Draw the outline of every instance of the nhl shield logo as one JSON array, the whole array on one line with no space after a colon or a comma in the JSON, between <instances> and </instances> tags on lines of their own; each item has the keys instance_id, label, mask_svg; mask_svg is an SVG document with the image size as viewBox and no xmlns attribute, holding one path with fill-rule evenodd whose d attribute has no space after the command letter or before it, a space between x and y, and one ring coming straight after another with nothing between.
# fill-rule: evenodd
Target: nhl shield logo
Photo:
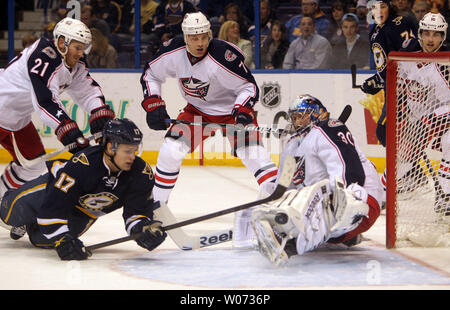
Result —
<instances>
[{"instance_id":1,"label":"nhl shield logo","mask_svg":"<svg viewBox=\"0 0 450 310\"><path fill-rule=\"evenodd\" d=\"M262 99L261 101L263 105L269 108L273 108L277 106L281 103L281 98L280 85L277 83L263 83L262 88Z\"/></svg>"}]
</instances>

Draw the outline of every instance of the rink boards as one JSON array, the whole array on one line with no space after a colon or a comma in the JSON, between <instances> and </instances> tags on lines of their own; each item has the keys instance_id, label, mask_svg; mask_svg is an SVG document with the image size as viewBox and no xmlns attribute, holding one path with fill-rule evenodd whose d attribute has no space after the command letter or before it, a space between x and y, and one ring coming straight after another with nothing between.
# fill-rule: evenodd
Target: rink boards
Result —
<instances>
[{"instance_id":1,"label":"rink boards","mask_svg":"<svg viewBox=\"0 0 450 310\"><path fill-rule=\"evenodd\" d=\"M259 125L264 126L284 128L287 123L285 114L291 101L298 95L307 93L317 97L324 103L333 117L338 117L345 105L350 104L354 110L347 124L362 149L369 158L373 160L379 171L383 171L385 154L384 148L378 144L375 134L375 120L380 112L382 104L379 96L364 95L360 89L352 89L351 72L331 73L304 72L306 73L275 71L264 70L264 73L254 73L255 78L260 89L260 102L254 107L257 112ZM92 72L92 76L101 86L107 102L114 110L118 117L132 119L144 133L144 150L143 157L151 163L155 163L165 132L150 130L146 123L145 115L140 104L143 98L140 80L140 71L134 72ZM204 143L201 155L198 151L186 158L184 164L197 165L203 159L201 164L210 165L225 165L238 166L242 163L230 155L230 150L227 140L219 133ZM166 102L169 115L174 119L187 103L181 97L176 79L167 79L162 88L162 97ZM61 99L71 117L76 120L80 128L85 134L89 135L88 115L75 105L71 99L63 93ZM35 114L32 119L41 134L45 148L50 151L61 147L50 128L43 124ZM276 161L280 152L280 141L272 135L264 135L264 144ZM0 161L6 163L11 159L5 150L0 149ZM357 76L358 85L372 73L366 72Z\"/></svg>"}]
</instances>

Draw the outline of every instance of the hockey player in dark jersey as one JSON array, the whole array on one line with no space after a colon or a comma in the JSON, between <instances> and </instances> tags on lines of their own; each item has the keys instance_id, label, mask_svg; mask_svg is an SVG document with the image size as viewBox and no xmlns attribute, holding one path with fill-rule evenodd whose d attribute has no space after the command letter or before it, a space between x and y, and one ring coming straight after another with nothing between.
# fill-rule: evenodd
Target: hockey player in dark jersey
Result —
<instances>
[{"instance_id":1,"label":"hockey player in dark jersey","mask_svg":"<svg viewBox=\"0 0 450 310\"><path fill-rule=\"evenodd\" d=\"M61 260L82 260L87 258L87 254L79 237L101 216L123 207L123 217L126 231L130 234L146 231L137 241L138 245L151 251L164 241L166 233L159 229L161 222L153 221L153 206L152 191L154 184L154 175L150 166L136 155L141 145L142 133L131 120L114 119L107 122L104 128L101 145L89 147L75 154L68 161L58 160L47 163L49 172L23 185L19 188L7 192L2 199L0 211L1 218L7 225L20 226L25 225L31 243L37 247L55 248ZM146 229L152 225L152 230Z\"/></svg>"},{"instance_id":2,"label":"hockey player in dark jersey","mask_svg":"<svg viewBox=\"0 0 450 310\"><path fill-rule=\"evenodd\" d=\"M375 0L368 3L371 14L376 24L369 34L371 49L376 67L377 73L365 81L361 87L362 92L373 95L385 88L387 59L389 52L394 51L399 51L403 43L411 38L417 37L417 25L411 20L405 17L396 15L390 3L390 0ZM382 112L377 124L376 134L378 139L383 146L386 146L385 106L383 106Z\"/></svg>"},{"instance_id":3,"label":"hockey player in dark jersey","mask_svg":"<svg viewBox=\"0 0 450 310\"><path fill-rule=\"evenodd\" d=\"M309 95L299 95L288 108L292 126L292 135L288 134L288 140L281 154L280 171L288 154L297 160L297 170L294 174L291 185L283 198L267 206L255 209L252 213L252 224L257 236L260 252L277 265L286 261L289 256L310 251L325 243L343 243L354 246L358 241L360 234L367 230L374 224L380 213L380 206L383 195L382 185L374 166L361 151L349 130L341 121L331 118L323 104L316 98Z\"/></svg>"},{"instance_id":4,"label":"hockey player in dark jersey","mask_svg":"<svg viewBox=\"0 0 450 310\"><path fill-rule=\"evenodd\" d=\"M0 179L0 198L8 189L17 188L25 182L35 178L46 170L44 163L28 168L20 166L13 148L12 139L13 133L20 153L29 160L34 159L46 153L38 133L31 120L33 111L38 114L43 123L54 129L58 140L65 145L75 142L78 146L70 151L74 153L89 145L75 121L69 116L60 99L60 94L64 91L69 94L76 104L89 114L89 122L91 133L101 132L106 121L115 117L114 113L106 103L101 88L91 77L83 59L84 54L89 52L91 45L91 34L87 26L78 20L70 18L65 18L56 25L53 32L54 42L43 37L24 50L10 62L4 70L0 70L0 143L12 156L14 161L7 166Z\"/></svg>"},{"instance_id":5,"label":"hockey player in dark jersey","mask_svg":"<svg viewBox=\"0 0 450 310\"><path fill-rule=\"evenodd\" d=\"M169 77L176 78L182 95L188 104L176 119L184 121L198 121L245 126L251 124L257 125L255 112L253 108L259 99L259 89L255 80L249 69L244 64L244 55L236 46L221 40L213 39L209 21L201 12L186 14L182 24L184 38L175 38L167 43L145 67L141 79L144 95L142 106L147 113L146 119L149 127L155 130L166 130L169 126L166 121L170 118L166 109L166 104L161 96L161 84ZM175 125L168 129L163 145L160 149L156 167L154 197L155 201L167 202L178 177L183 159L187 154L192 152L218 128L183 125ZM266 149L262 145L260 134L256 132L241 134L227 128L226 134L231 146L232 154L240 158L245 166L251 171L260 187L262 192L268 192L272 188L277 172L277 168ZM237 228L234 234L236 246L241 235L241 229ZM249 215L245 221L243 231L247 231L249 223ZM242 212L238 212L236 222L240 224Z\"/></svg>"}]
</instances>

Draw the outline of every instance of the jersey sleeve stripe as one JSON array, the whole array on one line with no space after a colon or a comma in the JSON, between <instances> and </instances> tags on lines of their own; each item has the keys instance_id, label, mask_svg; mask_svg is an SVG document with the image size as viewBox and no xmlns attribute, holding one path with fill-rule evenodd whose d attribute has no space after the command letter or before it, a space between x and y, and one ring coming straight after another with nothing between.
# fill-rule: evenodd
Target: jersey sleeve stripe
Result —
<instances>
[{"instance_id":1,"label":"jersey sleeve stripe","mask_svg":"<svg viewBox=\"0 0 450 310\"><path fill-rule=\"evenodd\" d=\"M68 226L69 225L62 225L56 230L52 233L43 233L43 234L47 239L51 239L57 236L65 233L69 231ZM41 225L40 222L39 225Z\"/></svg>"}]
</instances>

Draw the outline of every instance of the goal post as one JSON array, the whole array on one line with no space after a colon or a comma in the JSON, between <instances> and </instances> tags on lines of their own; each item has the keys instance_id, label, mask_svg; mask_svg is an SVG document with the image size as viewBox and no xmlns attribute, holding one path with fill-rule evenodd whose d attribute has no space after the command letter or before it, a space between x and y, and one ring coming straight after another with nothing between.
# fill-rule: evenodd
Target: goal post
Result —
<instances>
[{"instance_id":1,"label":"goal post","mask_svg":"<svg viewBox=\"0 0 450 310\"><path fill-rule=\"evenodd\" d=\"M450 185L450 180L446 181L442 171L450 174L441 163L445 150L442 149L442 139L450 139L450 97L449 78L450 52L425 53L415 52L391 52L388 56L386 90L386 132L387 136L386 151L386 248L410 246L449 246L450 237L449 230L449 218L444 199Z\"/></svg>"}]
</instances>

